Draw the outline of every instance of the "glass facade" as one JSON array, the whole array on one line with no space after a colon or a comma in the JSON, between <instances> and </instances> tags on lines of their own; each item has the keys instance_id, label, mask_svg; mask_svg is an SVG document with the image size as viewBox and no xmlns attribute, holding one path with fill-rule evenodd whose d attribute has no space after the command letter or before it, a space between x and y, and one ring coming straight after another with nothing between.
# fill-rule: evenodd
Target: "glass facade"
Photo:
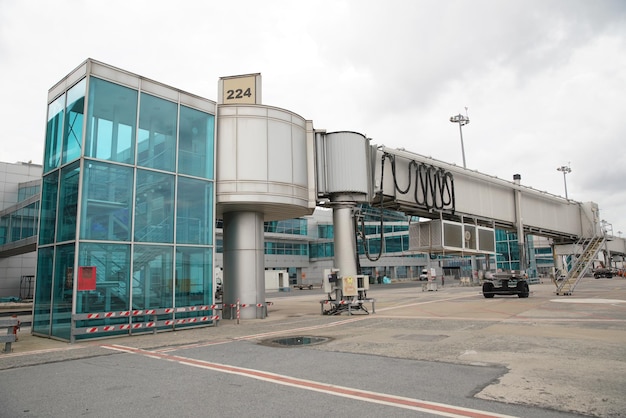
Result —
<instances>
[{"instance_id":1,"label":"glass facade","mask_svg":"<svg viewBox=\"0 0 626 418\"><path fill-rule=\"evenodd\" d=\"M214 160L212 157L214 146L214 123L212 115L184 106L180 106L179 138L178 155L178 161L179 173L209 179L213 179L214 167Z\"/></svg>"},{"instance_id":2,"label":"glass facade","mask_svg":"<svg viewBox=\"0 0 626 418\"><path fill-rule=\"evenodd\" d=\"M190 178L186 178L180 177L178 184L177 212L176 227L176 241L180 244L209 245L213 244L213 215L212 208L213 184L202 180Z\"/></svg>"},{"instance_id":3,"label":"glass facade","mask_svg":"<svg viewBox=\"0 0 626 418\"><path fill-rule=\"evenodd\" d=\"M41 189L39 184L25 183L20 185L18 189L18 203L23 201L27 199L40 193L40 189Z\"/></svg>"},{"instance_id":4,"label":"glass facade","mask_svg":"<svg viewBox=\"0 0 626 418\"><path fill-rule=\"evenodd\" d=\"M199 109L89 74L55 98L49 104L41 198L38 264L34 306L33 333L68 340L155 329L173 329L174 319L177 327L189 325L184 319L201 315L197 306L213 304L214 212L214 107Z\"/></svg>"},{"instance_id":5,"label":"glass facade","mask_svg":"<svg viewBox=\"0 0 626 418\"><path fill-rule=\"evenodd\" d=\"M58 215L56 241L61 242L75 240L76 236L77 216L78 196L79 178L80 170L78 162L77 162L63 168L60 175L60 187L58 207Z\"/></svg>"},{"instance_id":6,"label":"glass facade","mask_svg":"<svg viewBox=\"0 0 626 418\"><path fill-rule=\"evenodd\" d=\"M277 233L307 236L307 220L300 218L296 219L292 219L276 221L270 221L264 223L264 232L269 233Z\"/></svg>"},{"instance_id":7,"label":"glass facade","mask_svg":"<svg viewBox=\"0 0 626 418\"><path fill-rule=\"evenodd\" d=\"M516 233L509 232L502 230L496 230L496 253L497 268L504 271L511 270L520 270L519 249Z\"/></svg>"},{"instance_id":8,"label":"glass facade","mask_svg":"<svg viewBox=\"0 0 626 418\"><path fill-rule=\"evenodd\" d=\"M64 133L62 151L62 164L73 161L81 156L83 123L84 111L85 87L86 79L83 80L67 91L67 102L65 112Z\"/></svg>"},{"instance_id":9,"label":"glass facade","mask_svg":"<svg viewBox=\"0 0 626 418\"><path fill-rule=\"evenodd\" d=\"M169 174L144 170L137 170L137 192L135 202L135 220L134 237L135 241L147 242L173 243L174 219L174 194L175 180L174 176Z\"/></svg>"},{"instance_id":10,"label":"glass facade","mask_svg":"<svg viewBox=\"0 0 626 418\"><path fill-rule=\"evenodd\" d=\"M93 77L90 79L89 96L85 156L102 160L130 164L134 164L135 152L134 154L136 132L138 92L136 90Z\"/></svg>"},{"instance_id":11,"label":"glass facade","mask_svg":"<svg viewBox=\"0 0 626 418\"><path fill-rule=\"evenodd\" d=\"M32 237L36 237L38 233L38 223L40 203L40 199L25 201L36 196L40 193L40 187L39 182L27 182L29 183L20 184L18 188L18 201L16 205L1 212L5 213L0 218L0 246Z\"/></svg>"},{"instance_id":12,"label":"glass facade","mask_svg":"<svg viewBox=\"0 0 626 418\"><path fill-rule=\"evenodd\" d=\"M276 242L266 241L264 244L264 253L270 255L297 255L308 256L308 244L293 243L285 242Z\"/></svg>"},{"instance_id":13,"label":"glass facade","mask_svg":"<svg viewBox=\"0 0 626 418\"><path fill-rule=\"evenodd\" d=\"M142 92L139 116L139 126L137 139L138 143L137 150L137 159L138 165L151 168L172 172L175 170L177 120L178 116L177 108L177 104L153 96Z\"/></svg>"},{"instance_id":14,"label":"glass facade","mask_svg":"<svg viewBox=\"0 0 626 418\"><path fill-rule=\"evenodd\" d=\"M63 131L63 126L65 103L65 95L64 94L48 105L48 118L46 130L45 155L44 160L44 173L59 167L61 156L61 150Z\"/></svg>"},{"instance_id":15,"label":"glass facade","mask_svg":"<svg viewBox=\"0 0 626 418\"><path fill-rule=\"evenodd\" d=\"M89 161L84 168L82 194L80 239L89 240L120 241L130 241L132 204L133 200L133 169L130 167L94 161Z\"/></svg>"}]
</instances>

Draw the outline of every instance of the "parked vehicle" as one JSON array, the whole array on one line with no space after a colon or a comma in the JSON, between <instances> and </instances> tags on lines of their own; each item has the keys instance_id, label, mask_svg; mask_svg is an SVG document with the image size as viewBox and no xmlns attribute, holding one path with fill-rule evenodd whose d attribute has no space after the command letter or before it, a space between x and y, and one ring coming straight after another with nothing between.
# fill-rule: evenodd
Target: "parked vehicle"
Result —
<instances>
[{"instance_id":1,"label":"parked vehicle","mask_svg":"<svg viewBox=\"0 0 626 418\"><path fill-rule=\"evenodd\" d=\"M516 271L511 271L509 272L502 272L493 274L488 277L485 277L482 289L483 294L485 298L492 298L496 295L516 295L520 298L528 298L530 293L526 275L522 272Z\"/></svg>"},{"instance_id":2,"label":"parked vehicle","mask_svg":"<svg viewBox=\"0 0 626 418\"><path fill-rule=\"evenodd\" d=\"M611 278L613 277L613 273L611 269L603 268L599 268L594 271L594 277L595 279L604 278Z\"/></svg>"}]
</instances>

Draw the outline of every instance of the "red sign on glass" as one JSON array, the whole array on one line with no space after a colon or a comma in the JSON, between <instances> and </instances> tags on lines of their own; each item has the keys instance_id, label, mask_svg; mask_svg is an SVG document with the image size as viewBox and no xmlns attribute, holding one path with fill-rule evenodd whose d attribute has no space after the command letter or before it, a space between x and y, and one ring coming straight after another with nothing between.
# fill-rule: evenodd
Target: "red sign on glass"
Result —
<instances>
[{"instance_id":1,"label":"red sign on glass","mask_svg":"<svg viewBox=\"0 0 626 418\"><path fill-rule=\"evenodd\" d=\"M96 266L82 266L78 268L78 291L85 291L96 290Z\"/></svg>"}]
</instances>

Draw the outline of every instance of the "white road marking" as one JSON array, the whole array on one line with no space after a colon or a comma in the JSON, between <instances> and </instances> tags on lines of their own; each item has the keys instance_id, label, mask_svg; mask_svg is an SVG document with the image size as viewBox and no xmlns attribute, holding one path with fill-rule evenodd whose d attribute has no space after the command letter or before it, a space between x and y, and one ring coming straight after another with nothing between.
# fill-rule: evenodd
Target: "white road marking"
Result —
<instances>
[{"instance_id":1,"label":"white road marking","mask_svg":"<svg viewBox=\"0 0 626 418\"><path fill-rule=\"evenodd\" d=\"M606 299L582 298L578 299L574 298L570 298L566 299L553 299L549 302L569 303L592 304L607 304L626 303L626 300Z\"/></svg>"}]
</instances>

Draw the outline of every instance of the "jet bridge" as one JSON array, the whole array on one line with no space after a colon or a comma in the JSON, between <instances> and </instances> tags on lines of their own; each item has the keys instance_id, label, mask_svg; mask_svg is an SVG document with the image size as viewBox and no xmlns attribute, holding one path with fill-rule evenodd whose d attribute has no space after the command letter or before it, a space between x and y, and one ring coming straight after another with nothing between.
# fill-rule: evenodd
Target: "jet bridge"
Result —
<instances>
[{"instance_id":1,"label":"jet bridge","mask_svg":"<svg viewBox=\"0 0 626 418\"><path fill-rule=\"evenodd\" d=\"M407 214L432 219L439 219L464 223L468 221L480 225L554 238L558 243L571 243L582 237L591 238L602 234L597 204L591 202L581 203L522 185L519 176L512 182L414 153L382 146L376 148L374 160L374 194L371 204L402 211Z\"/></svg>"},{"instance_id":2,"label":"jet bridge","mask_svg":"<svg viewBox=\"0 0 626 418\"><path fill-rule=\"evenodd\" d=\"M552 238L555 247L572 246L589 249L582 252L594 252L578 259L597 257L598 241L605 242L605 232L602 228L597 204L590 202L578 202L521 185L521 176L516 174L512 182L404 150L372 145L366 137L356 132L334 132L316 131L316 184L318 203L333 208L333 219L335 226L335 267L345 274L356 274L354 231L351 224L350 213L359 202L366 202L375 207L400 211L408 215L431 219L410 229L411 250L423 252L470 255L483 254L495 256L495 229L502 229L517 232L521 266L526 264L524 238L529 234ZM570 294L580 277L576 276L568 285ZM577 275L584 276L586 266L582 266Z\"/></svg>"}]
</instances>

